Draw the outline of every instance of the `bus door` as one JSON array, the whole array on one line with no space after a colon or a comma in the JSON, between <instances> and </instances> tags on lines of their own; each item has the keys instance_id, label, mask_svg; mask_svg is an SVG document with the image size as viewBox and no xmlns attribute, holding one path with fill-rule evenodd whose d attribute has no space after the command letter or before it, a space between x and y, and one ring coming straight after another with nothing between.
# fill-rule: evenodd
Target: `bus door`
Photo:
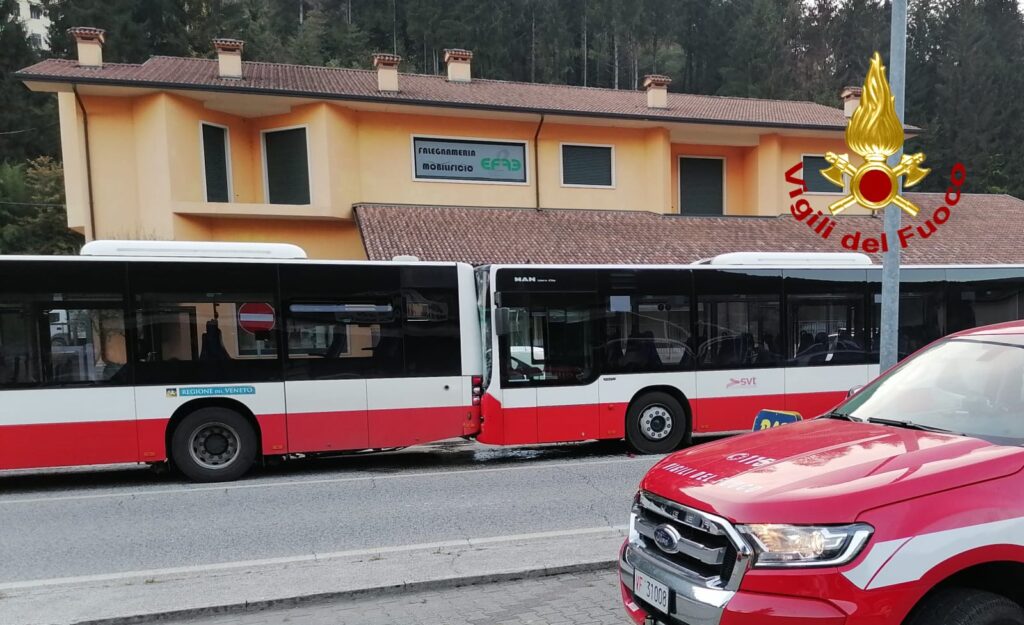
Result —
<instances>
[{"instance_id":1,"label":"bus door","mask_svg":"<svg viewBox=\"0 0 1024 625\"><path fill-rule=\"evenodd\" d=\"M286 309L286 388L289 448L294 451L311 452L363 449L370 448L367 384L370 378L397 377L402 369L399 315L399 272L397 267L365 265L285 265L280 268L282 295Z\"/></svg>"},{"instance_id":2,"label":"bus door","mask_svg":"<svg viewBox=\"0 0 1024 625\"><path fill-rule=\"evenodd\" d=\"M787 328L786 361L786 410L800 414L804 418L812 418L828 411L845 398L852 387L864 385L869 380L868 349L870 345L865 314L867 270L831 268L827 269L788 269L784 271Z\"/></svg>"},{"instance_id":3,"label":"bus door","mask_svg":"<svg viewBox=\"0 0 1024 625\"><path fill-rule=\"evenodd\" d=\"M502 398L506 443L553 442L599 438L599 399L598 370L595 355L599 325L596 292L503 292L501 302L506 328L500 342L500 367L503 391ZM543 278L557 280L557 276Z\"/></svg>"},{"instance_id":4,"label":"bus door","mask_svg":"<svg viewBox=\"0 0 1024 625\"><path fill-rule=\"evenodd\" d=\"M463 436L472 413L469 377L463 377L458 275L457 266L401 266L401 291L393 317L378 319L376 342L364 348L365 353L372 353L385 369L377 369L367 381L369 444L371 448L400 447Z\"/></svg>"},{"instance_id":5,"label":"bus door","mask_svg":"<svg viewBox=\"0 0 1024 625\"><path fill-rule=\"evenodd\" d=\"M751 430L760 410L785 410L786 391L781 318L782 282L780 269L695 269L697 358L698 371L696 377L698 397L694 412L694 434Z\"/></svg>"},{"instance_id":6,"label":"bus door","mask_svg":"<svg viewBox=\"0 0 1024 625\"><path fill-rule=\"evenodd\" d=\"M0 444L0 469L131 462L139 460L134 394L127 364L125 330L124 267L122 263L95 263L17 261L5 263L0 280L5 287L0 299Z\"/></svg>"}]
</instances>

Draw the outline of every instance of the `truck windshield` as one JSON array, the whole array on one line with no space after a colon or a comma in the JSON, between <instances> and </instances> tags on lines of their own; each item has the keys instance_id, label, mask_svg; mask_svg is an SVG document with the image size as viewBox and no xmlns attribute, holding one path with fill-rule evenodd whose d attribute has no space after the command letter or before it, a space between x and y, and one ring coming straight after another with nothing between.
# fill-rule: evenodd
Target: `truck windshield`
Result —
<instances>
[{"instance_id":1,"label":"truck windshield","mask_svg":"<svg viewBox=\"0 0 1024 625\"><path fill-rule=\"evenodd\" d=\"M1017 343L1017 337L987 337L949 339L938 343L903 363L889 374L869 386L838 407L835 412L861 420L896 421L913 425L958 432L999 444L1024 445L1024 343Z\"/></svg>"}]
</instances>

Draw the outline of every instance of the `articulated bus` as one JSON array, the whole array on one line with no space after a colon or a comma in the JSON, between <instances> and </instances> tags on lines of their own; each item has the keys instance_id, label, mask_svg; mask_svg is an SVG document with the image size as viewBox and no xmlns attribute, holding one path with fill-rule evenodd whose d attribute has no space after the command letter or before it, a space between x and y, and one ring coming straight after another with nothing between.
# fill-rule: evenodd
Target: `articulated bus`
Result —
<instances>
[{"instance_id":1,"label":"articulated bus","mask_svg":"<svg viewBox=\"0 0 1024 625\"><path fill-rule=\"evenodd\" d=\"M478 441L499 445L624 438L639 452L666 453L695 437L751 431L763 410L809 418L826 412L855 388L878 376L881 269L866 256L841 254L809 255L736 253L723 255L703 264L680 266L494 266L477 268L478 291L483 312L484 371L483 422ZM949 332L1024 317L1024 266L927 266L902 268L898 351L901 358Z\"/></svg>"},{"instance_id":2,"label":"articulated bus","mask_svg":"<svg viewBox=\"0 0 1024 625\"><path fill-rule=\"evenodd\" d=\"M687 443L691 437L748 431L763 409L817 416L878 373L879 268L859 255L724 255L704 264L669 266L486 266L475 269L460 263L311 261L299 248L285 245L124 241L88 243L79 257L0 257L0 470L117 463L170 463L191 480L236 480L262 458L388 449L458 437L505 445L625 438L639 452L662 453ZM902 356L953 330L1024 317L1024 266L904 267L902 278L900 352Z\"/></svg>"},{"instance_id":3,"label":"articulated bus","mask_svg":"<svg viewBox=\"0 0 1024 625\"><path fill-rule=\"evenodd\" d=\"M121 242L87 243L80 257L0 257L0 469L135 462L156 463L168 460L194 481L232 480L244 474L258 457L396 447L474 434L479 430L479 405L480 339L471 266L453 263L309 262L300 248L283 245Z\"/></svg>"}]
</instances>

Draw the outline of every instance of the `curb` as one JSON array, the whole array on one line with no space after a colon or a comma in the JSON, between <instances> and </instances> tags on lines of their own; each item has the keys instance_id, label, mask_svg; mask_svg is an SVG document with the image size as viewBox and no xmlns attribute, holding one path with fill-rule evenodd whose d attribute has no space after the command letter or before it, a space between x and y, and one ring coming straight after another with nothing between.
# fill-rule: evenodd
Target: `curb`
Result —
<instances>
[{"instance_id":1,"label":"curb","mask_svg":"<svg viewBox=\"0 0 1024 625\"><path fill-rule=\"evenodd\" d=\"M319 593L251 602L244 602L103 619L82 621L75 621L74 625L135 625L141 623L260 611L272 608L303 605L355 598L370 594L391 595L407 592L441 590L460 587L547 577L567 574L592 572L607 569L614 570L617 558L563 566L532 569L503 573L474 575L344 591Z\"/></svg>"}]
</instances>

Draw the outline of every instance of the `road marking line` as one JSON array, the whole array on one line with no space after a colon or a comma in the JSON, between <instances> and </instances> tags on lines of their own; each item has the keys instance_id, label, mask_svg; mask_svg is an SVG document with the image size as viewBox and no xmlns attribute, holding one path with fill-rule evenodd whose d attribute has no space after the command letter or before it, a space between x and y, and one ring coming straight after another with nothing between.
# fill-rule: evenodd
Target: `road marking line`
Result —
<instances>
[{"instance_id":1,"label":"road marking line","mask_svg":"<svg viewBox=\"0 0 1024 625\"><path fill-rule=\"evenodd\" d=\"M138 578L150 579L160 576L198 574L263 566L276 566L354 557L373 556L423 550L433 550L457 547L475 549L483 546L503 543L606 533L625 537L626 525L616 526L605 526L463 539L344 551L228 562L205 565L166 568L23 581L0 584L0 591L24 590L51 586L128 580Z\"/></svg>"},{"instance_id":2,"label":"road marking line","mask_svg":"<svg viewBox=\"0 0 1024 625\"><path fill-rule=\"evenodd\" d=\"M471 473L490 473L547 469L612 464L631 463L643 461L656 461L663 456L641 456L641 457L591 461L563 462L549 462L542 464L526 464L508 467L420 472L404 474L377 474L369 476L264 482L153 490L149 491L115 492L49 497L39 497L16 499L0 499L0 505L6 505L87 500L110 498L129 498L190 493L221 492L232 490L247 490L264 488L342 483L456 475Z\"/></svg>"}]
</instances>

